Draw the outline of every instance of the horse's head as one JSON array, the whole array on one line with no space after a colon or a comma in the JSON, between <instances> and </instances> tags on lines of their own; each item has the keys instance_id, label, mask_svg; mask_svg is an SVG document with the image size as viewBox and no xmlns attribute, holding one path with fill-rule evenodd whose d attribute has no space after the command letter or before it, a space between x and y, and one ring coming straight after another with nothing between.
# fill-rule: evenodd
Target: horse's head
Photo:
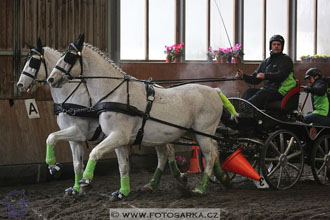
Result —
<instances>
[{"instance_id":1,"label":"horse's head","mask_svg":"<svg viewBox=\"0 0 330 220\"><path fill-rule=\"evenodd\" d=\"M82 61L82 52L84 40L84 35L82 34L77 38L75 42L71 43L68 48L63 54L63 55L57 62L55 66L47 80L48 82L51 86L56 88L60 87L70 79L71 79L82 74L83 69L82 66L83 66Z\"/></svg>"},{"instance_id":2,"label":"horse's head","mask_svg":"<svg viewBox=\"0 0 330 220\"><path fill-rule=\"evenodd\" d=\"M17 84L17 86L20 90L21 91L26 91L30 92L35 84L35 82L40 82L45 81L48 77L46 64L44 56L44 51L40 38L38 38L37 45L37 47L36 47L29 45L28 46L30 50L29 53L24 62L24 67L22 71L21 75Z\"/></svg>"}]
</instances>

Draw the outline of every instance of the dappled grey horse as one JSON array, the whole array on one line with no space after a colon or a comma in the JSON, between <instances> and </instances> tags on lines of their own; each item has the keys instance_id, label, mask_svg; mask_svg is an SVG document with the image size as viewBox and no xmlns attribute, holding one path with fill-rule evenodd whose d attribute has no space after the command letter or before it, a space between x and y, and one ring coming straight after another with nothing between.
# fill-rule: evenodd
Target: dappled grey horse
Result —
<instances>
[{"instance_id":1,"label":"dappled grey horse","mask_svg":"<svg viewBox=\"0 0 330 220\"><path fill-rule=\"evenodd\" d=\"M213 168L216 177L228 184L228 176L222 171L219 161L217 142L212 137L215 132L221 117L223 105L220 98L221 90L202 85L185 85L167 89L156 87L145 81L138 80L126 74L110 60L98 49L88 44L83 44L83 36L79 36L77 40L70 45L64 56L60 58L52 72L48 78L48 82L54 87L58 87L68 82L68 79L74 78L86 81L86 86L97 103L91 108L99 114L99 121L103 131L107 137L93 149L89 156L89 160L80 183L83 188L90 185L93 178L96 163L106 153L141 140L143 146L154 146L173 142L185 134L187 130L195 132L196 138L205 158L205 169L201 180L193 190L193 192L201 194L205 192ZM121 177L121 189L113 195L126 196L129 192L129 175L127 171Z\"/></svg>"}]
</instances>

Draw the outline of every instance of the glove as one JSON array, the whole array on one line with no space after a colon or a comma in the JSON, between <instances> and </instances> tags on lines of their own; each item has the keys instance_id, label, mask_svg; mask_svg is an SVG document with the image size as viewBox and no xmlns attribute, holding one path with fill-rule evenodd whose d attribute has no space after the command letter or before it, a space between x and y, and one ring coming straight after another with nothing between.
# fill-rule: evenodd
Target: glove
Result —
<instances>
[{"instance_id":1,"label":"glove","mask_svg":"<svg viewBox=\"0 0 330 220\"><path fill-rule=\"evenodd\" d=\"M304 91L308 93L310 93L312 90L312 88L308 86L304 86L306 87L303 87Z\"/></svg>"}]
</instances>

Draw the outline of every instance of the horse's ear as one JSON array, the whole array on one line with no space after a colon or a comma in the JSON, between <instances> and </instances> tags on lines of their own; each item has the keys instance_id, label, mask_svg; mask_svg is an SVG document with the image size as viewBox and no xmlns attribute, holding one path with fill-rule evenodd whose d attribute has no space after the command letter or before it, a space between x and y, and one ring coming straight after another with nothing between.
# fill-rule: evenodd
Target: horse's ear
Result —
<instances>
[{"instance_id":1,"label":"horse's ear","mask_svg":"<svg viewBox=\"0 0 330 220\"><path fill-rule=\"evenodd\" d=\"M31 45L25 42L25 44L30 50L35 48L34 47L34 46Z\"/></svg>"},{"instance_id":2,"label":"horse's ear","mask_svg":"<svg viewBox=\"0 0 330 220\"><path fill-rule=\"evenodd\" d=\"M40 52L42 52L43 48L42 50L42 42L40 38L41 37L38 37L37 42L37 50Z\"/></svg>"},{"instance_id":3,"label":"horse's ear","mask_svg":"<svg viewBox=\"0 0 330 220\"><path fill-rule=\"evenodd\" d=\"M81 51L82 51L84 40L84 34L80 34L78 38L76 39L75 44L78 50Z\"/></svg>"}]
</instances>

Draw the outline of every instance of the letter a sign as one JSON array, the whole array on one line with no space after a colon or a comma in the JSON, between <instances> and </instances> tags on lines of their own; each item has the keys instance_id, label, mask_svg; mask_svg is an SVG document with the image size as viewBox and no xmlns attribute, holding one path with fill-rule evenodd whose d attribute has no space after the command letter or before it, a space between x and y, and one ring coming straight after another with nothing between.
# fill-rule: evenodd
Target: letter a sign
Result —
<instances>
[{"instance_id":1,"label":"letter a sign","mask_svg":"<svg viewBox=\"0 0 330 220\"><path fill-rule=\"evenodd\" d=\"M25 104L28 116L30 119L39 118L40 118L39 112L36 104L35 99L26 99L25 102Z\"/></svg>"}]
</instances>

